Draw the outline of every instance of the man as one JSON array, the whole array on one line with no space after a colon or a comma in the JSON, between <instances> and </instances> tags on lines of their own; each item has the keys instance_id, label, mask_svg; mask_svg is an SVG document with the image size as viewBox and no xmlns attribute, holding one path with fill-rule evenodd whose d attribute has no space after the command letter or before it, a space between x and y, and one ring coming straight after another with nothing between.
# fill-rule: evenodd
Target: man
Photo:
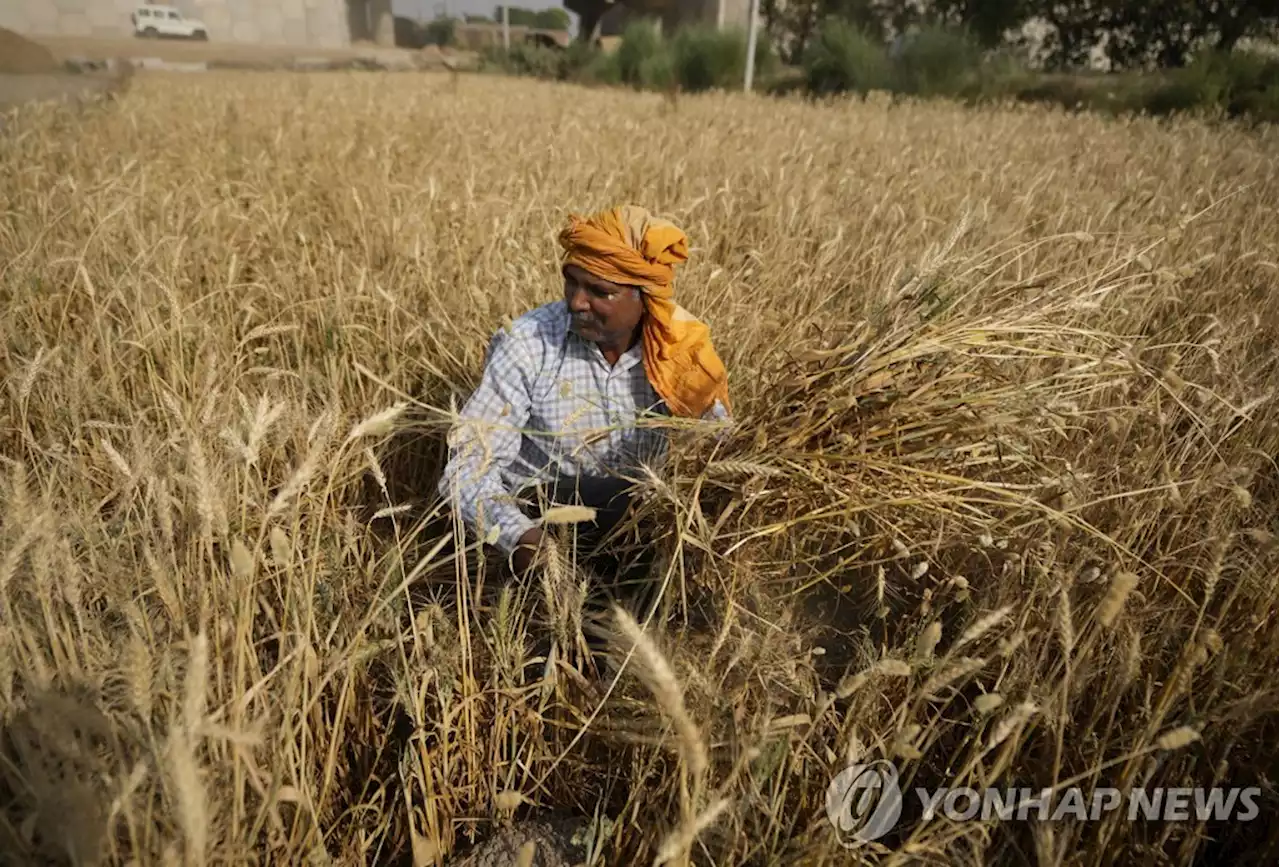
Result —
<instances>
[{"instance_id":1,"label":"man","mask_svg":"<svg viewBox=\"0 0 1280 867\"><path fill-rule=\"evenodd\" d=\"M660 427L647 422L673 416L719 420L728 419L727 373L711 342L708 328L674 302L674 267L688 259L687 238L679 228L637 206L623 206L583 218L573 215L559 239L563 250L564 299L535 308L492 337L481 383L464 408L450 436L450 459L440 483L440 494L455 503L470 530L498 547L518 576L529 570L544 536L532 510L521 508L516 498L534 486L549 488L552 502L582 504L598 510L597 521L586 529L585 537L598 541L622 519L629 501L627 473L664 455L667 443Z\"/></svg>"}]
</instances>

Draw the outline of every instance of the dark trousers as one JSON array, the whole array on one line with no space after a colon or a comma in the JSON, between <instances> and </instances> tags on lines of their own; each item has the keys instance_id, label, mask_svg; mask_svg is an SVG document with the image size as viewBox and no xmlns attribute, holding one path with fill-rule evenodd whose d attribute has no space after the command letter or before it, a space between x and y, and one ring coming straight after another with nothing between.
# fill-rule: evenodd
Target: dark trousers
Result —
<instances>
[{"instance_id":1,"label":"dark trousers","mask_svg":"<svg viewBox=\"0 0 1280 867\"><path fill-rule=\"evenodd\" d=\"M643 541L643 527L640 539L610 538L611 534L626 521L633 498L629 481L610 478L569 478L531 493L533 502L522 507L530 518L538 517L542 505L580 505L596 509L596 520L566 526L565 538L572 540L576 563L587 570L593 579L587 602L589 608L601 612L613 601L621 602L638 615L653 601L654 583L651 574L654 553Z\"/></svg>"}]
</instances>

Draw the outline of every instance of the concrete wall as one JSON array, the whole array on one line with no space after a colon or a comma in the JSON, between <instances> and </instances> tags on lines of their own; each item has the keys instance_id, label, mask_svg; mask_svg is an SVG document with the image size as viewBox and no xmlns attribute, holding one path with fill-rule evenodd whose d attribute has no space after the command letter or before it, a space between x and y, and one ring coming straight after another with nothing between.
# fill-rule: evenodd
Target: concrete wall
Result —
<instances>
[{"instance_id":1,"label":"concrete wall","mask_svg":"<svg viewBox=\"0 0 1280 867\"><path fill-rule=\"evenodd\" d=\"M751 5L750 0L716 0L716 13L720 28L736 28L745 32L748 28ZM763 27L763 15L757 23L758 27Z\"/></svg>"},{"instance_id":2,"label":"concrete wall","mask_svg":"<svg viewBox=\"0 0 1280 867\"><path fill-rule=\"evenodd\" d=\"M327 47L341 47L351 44L351 31L348 26L347 0L174 0L170 3L185 15L201 19L207 25L210 42ZM0 26L23 34L101 37L132 37L133 31L130 16L138 4L133 0L0 0ZM389 0L368 0L385 7L388 44L394 43Z\"/></svg>"},{"instance_id":3,"label":"concrete wall","mask_svg":"<svg viewBox=\"0 0 1280 867\"><path fill-rule=\"evenodd\" d=\"M0 26L24 34L112 37L132 35L132 26L129 17L137 4L132 0L0 0Z\"/></svg>"},{"instance_id":4,"label":"concrete wall","mask_svg":"<svg viewBox=\"0 0 1280 867\"><path fill-rule=\"evenodd\" d=\"M344 0L273 0L267 3L256 0L185 0L179 6L184 12L205 21L211 42L227 42L270 45L307 45L317 47L341 47L350 44L351 33L348 27L348 10Z\"/></svg>"}]
</instances>

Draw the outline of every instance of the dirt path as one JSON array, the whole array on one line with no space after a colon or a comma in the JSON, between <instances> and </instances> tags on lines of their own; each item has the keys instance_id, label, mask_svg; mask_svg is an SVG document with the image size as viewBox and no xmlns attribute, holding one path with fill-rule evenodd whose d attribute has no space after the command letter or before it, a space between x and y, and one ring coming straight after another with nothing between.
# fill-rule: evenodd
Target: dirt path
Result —
<instances>
[{"instance_id":1,"label":"dirt path","mask_svg":"<svg viewBox=\"0 0 1280 867\"><path fill-rule=\"evenodd\" d=\"M89 95L108 90L118 85L119 77L106 72L87 74L68 74L62 61L47 46L0 27L0 115L15 106L32 101L59 100ZM0 128L5 119L0 116Z\"/></svg>"},{"instance_id":2,"label":"dirt path","mask_svg":"<svg viewBox=\"0 0 1280 867\"><path fill-rule=\"evenodd\" d=\"M268 46L158 39L45 36L24 37L0 29L9 42L0 42L0 49L16 59L20 51L24 64L10 63L11 69L0 70L0 113L27 101L72 98L109 89L116 83L113 75L104 71L83 74L67 73L67 61L101 61L130 60L138 67L149 68L152 60L204 69L204 65L259 69L277 68L298 62L322 68L326 62L362 59L375 60L381 68L404 69L444 68L444 55L364 44L329 49L304 46ZM464 68L475 56L465 52L454 52L460 67Z\"/></svg>"},{"instance_id":3,"label":"dirt path","mask_svg":"<svg viewBox=\"0 0 1280 867\"><path fill-rule=\"evenodd\" d=\"M32 101L55 100L80 97L109 90L116 82L108 76L64 74L0 75L0 114L17 105Z\"/></svg>"},{"instance_id":4,"label":"dirt path","mask_svg":"<svg viewBox=\"0 0 1280 867\"><path fill-rule=\"evenodd\" d=\"M178 62L216 61L265 62L286 60L297 57L336 59L364 56L404 56L414 53L404 49L382 47L369 44L359 44L343 48L317 48L305 46L273 46L210 42L200 42L164 39L67 37L63 36L34 36L29 38L47 47L59 62L76 58L99 60L111 58L155 58Z\"/></svg>"}]
</instances>

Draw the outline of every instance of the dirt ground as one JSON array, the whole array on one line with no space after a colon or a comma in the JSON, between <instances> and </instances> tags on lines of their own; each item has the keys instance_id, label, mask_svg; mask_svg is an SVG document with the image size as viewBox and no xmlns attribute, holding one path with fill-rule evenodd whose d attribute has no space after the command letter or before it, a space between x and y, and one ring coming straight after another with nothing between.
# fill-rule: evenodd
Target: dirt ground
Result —
<instances>
[{"instance_id":1,"label":"dirt ground","mask_svg":"<svg viewBox=\"0 0 1280 867\"><path fill-rule=\"evenodd\" d=\"M59 72L59 63L47 48L5 28L0 28L0 74L39 74Z\"/></svg>"},{"instance_id":2,"label":"dirt ground","mask_svg":"<svg viewBox=\"0 0 1280 867\"><path fill-rule=\"evenodd\" d=\"M29 102L75 98L109 90L120 83L117 76L108 74L68 74L61 59L47 46L0 27L0 115L15 106ZM4 118L0 116L0 129L4 123Z\"/></svg>"},{"instance_id":3,"label":"dirt ground","mask_svg":"<svg viewBox=\"0 0 1280 867\"><path fill-rule=\"evenodd\" d=\"M0 53L13 62L0 67L0 113L27 101L72 98L112 88L114 79L106 73L82 74L63 72L67 60L103 61L113 59L157 58L169 62L205 62L241 65L251 68L258 64L269 66L294 59L333 60L360 57L373 57L392 61L416 54L420 63L426 56L409 50L358 43L349 47L328 49L303 46L267 46L157 39L48 36L22 37L0 29ZM442 62L442 55L437 51L429 62Z\"/></svg>"},{"instance_id":4,"label":"dirt ground","mask_svg":"<svg viewBox=\"0 0 1280 867\"><path fill-rule=\"evenodd\" d=\"M66 99L107 91L117 83L112 78L98 75L46 74L6 75L0 75L0 114L10 108L27 102Z\"/></svg>"},{"instance_id":5,"label":"dirt ground","mask_svg":"<svg viewBox=\"0 0 1280 867\"><path fill-rule=\"evenodd\" d=\"M297 57L334 59L358 56L412 54L409 50L364 44L341 48L316 48L305 46L270 46L160 39L152 40L127 37L112 39L86 37L36 36L30 38L48 48L59 62L72 58L96 59L153 57L171 61L277 61Z\"/></svg>"}]
</instances>

